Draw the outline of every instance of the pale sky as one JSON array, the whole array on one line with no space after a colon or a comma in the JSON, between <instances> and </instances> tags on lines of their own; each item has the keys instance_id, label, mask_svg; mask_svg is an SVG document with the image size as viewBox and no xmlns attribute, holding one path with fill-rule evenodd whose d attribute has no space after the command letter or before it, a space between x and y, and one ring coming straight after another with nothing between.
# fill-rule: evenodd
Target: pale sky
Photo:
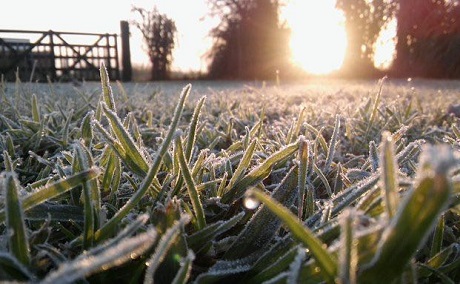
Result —
<instances>
[{"instance_id":1,"label":"pale sky","mask_svg":"<svg viewBox=\"0 0 460 284\"><path fill-rule=\"evenodd\" d=\"M43 31L49 30L71 32L106 33L120 33L120 21L136 19L136 15L131 12L132 5L145 8L149 10L156 4L161 12L167 14L175 20L178 31L178 40L174 54L173 70L181 69L185 71L196 70L205 70L206 64L202 59L202 55L211 47L212 41L207 37L210 27L217 23L216 19L206 17L206 0L80 0L76 1L30 0L1 0L3 3L0 18L0 29L34 30ZM131 25L131 54L133 64L148 64L148 57L142 48L141 35L135 27Z\"/></svg>"}]
</instances>

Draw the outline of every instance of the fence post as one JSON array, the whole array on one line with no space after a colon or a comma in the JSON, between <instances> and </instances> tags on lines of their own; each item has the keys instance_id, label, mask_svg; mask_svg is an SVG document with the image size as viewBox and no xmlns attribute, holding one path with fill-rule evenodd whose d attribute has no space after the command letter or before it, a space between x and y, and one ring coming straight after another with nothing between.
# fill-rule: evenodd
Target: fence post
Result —
<instances>
[{"instance_id":1,"label":"fence post","mask_svg":"<svg viewBox=\"0 0 460 284\"><path fill-rule=\"evenodd\" d=\"M130 35L129 28L129 23L126 21L121 21L120 24L121 34L122 56L122 81L131 81L132 79L132 69L130 52L130 48L129 35Z\"/></svg>"},{"instance_id":2,"label":"fence post","mask_svg":"<svg viewBox=\"0 0 460 284\"><path fill-rule=\"evenodd\" d=\"M49 37L50 56L51 72L51 78L49 78L53 81L56 80L57 76L56 63L56 58L54 42L53 36L54 38L54 32L51 30L48 31Z\"/></svg>"}]
</instances>

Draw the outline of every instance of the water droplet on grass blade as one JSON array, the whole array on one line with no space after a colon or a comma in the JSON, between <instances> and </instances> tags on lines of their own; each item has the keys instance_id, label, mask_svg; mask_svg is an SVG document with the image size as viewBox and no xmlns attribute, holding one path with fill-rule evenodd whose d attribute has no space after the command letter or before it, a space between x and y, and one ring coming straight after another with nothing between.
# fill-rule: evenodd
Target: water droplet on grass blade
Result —
<instances>
[{"instance_id":1,"label":"water droplet on grass blade","mask_svg":"<svg viewBox=\"0 0 460 284\"><path fill-rule=\"evenodd\" d=\"M251 210L255 209L259 206L260 202L258 200L251 196L246 196L244 200L244 206L249 209Z\"/></svg>"}]
</instances>

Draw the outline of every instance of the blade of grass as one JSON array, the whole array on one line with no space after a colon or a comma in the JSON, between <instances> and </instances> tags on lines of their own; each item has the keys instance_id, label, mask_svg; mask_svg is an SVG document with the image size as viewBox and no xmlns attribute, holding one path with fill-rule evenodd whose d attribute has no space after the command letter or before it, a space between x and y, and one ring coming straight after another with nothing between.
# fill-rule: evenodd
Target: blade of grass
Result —
<instances>
[{"instance_id":1,"label":"blade of grass","mask_svg":"<svg viewBox=\"0 0 460 284\"><path fill-rule=\"evenodd\" d=\"M304 120L304 116L306 112L306 107L303 107L296 122L294 127L292 129L287 138L287 144L293 143L299 134Z\"/></svg>"},{"instance_id":2,"label":"blade of grass","mask_svg":"<svg viewBox=\"0 0 460 284\"><path fill-rule=\"evenodd\" d=\"M382 188L383 192L382 196L384 196L386 211L390 219L392 219L396 212L398 205L398 190L397 169L396 160L394 152L394 147L391 134L388 132L384 132L382 136L381 155L381 162Z\"/></svg>"},{"instance_id":3,"label":"blade of grass","mask_svg":"<svg viewBox=\"0 0 460 284\"><path fill-rule=\"evenodd\" d=\"M383 88L383 86L386 80L386 77L385 77L380 80L379 81L379 90L376 96L375 100L369 120L366 131L365 136L367 138L372 127L377 114L378 106L380 104L380 100Z\"/></svg>"},{"instance_id":4,"label":"blade of grass","mask_svg":"<svg viewBox=\"0 0 460 284\"><path fill-rule=\"evenodd\" d=\"M190 218L188 215L184 215L180 220L175 222L173 226L166 231L162 236L158 244L155 249L155 251L152 256L148 259L146 263L148 267L145 272L144 284L154 283L154 275L156 271L160 264L166 256L168 251L175 242L180 233L182 229L181 229L185 224L189 222Z\"/></svg>"},{"instance_id":5,"label":"blade of grass","mask_svg":"<svg viewBox=\"0 0 460 284\"><path fill-rule=\"evenodd\" d=\"M301 221L303 219L305 202L306 202L306 192L307 176L309 156L309 143L303 135L299 139L299 163L298 186L298 216ZM307 207L311 206L310 203Z\"/></svg>"},{"instance_id":6,"label":"blade of grass","mask_svg":"<svg viewBox=\"0 0 460 284\"><path fill-rule=\"evenodd\" d=\"M221 220L209 225L206 227L187 237L187 243L188 247L192 248L196 253L203 247L210 242L214 242L216 237L237 225L245 215L244 212L242 212L225 221Z\"/></svg>"},{"instance_id":7,"label":"blade of grass","mask_svg":"<svg viewBox=\"0 0 460 284\"><path fill-rule=\"evenodd\" d=\"M175 156L178 160L181 172L184 179L186 183L188 192L193 208L195 217L197 221L198 230L203 229L206 225L206 221L202 204L200 199L199 194L196 188L196 185L191 175L191 173L184 155L182 144L180 136L175 137Z\"/></svg>"},{"instance_id":8,"label":"blade of grass","mask_svg":"<svg viewBox=\"0 0 460 284\"><path fill-rule=\"evenodd\" d=\"M298 218L287 209L269 196L257 190L248 190L248 196L256 198L265 204L272 212L278 216L289 229L293 236L305 246L309 250L316 261L321 268L321 272L324 276L326 281L330 283L334 283L334 280L337 275L337 262L334 258L331 253L329 253L320 240L306 227L303 224Z\"/></svg>"},{"instance_id":9,"label":"blade of grass","mask_svg":"<svg viewBox=\"0 0 460 284\"><path fill-rule=\"evenodd\" d=\"M272 211L269 207L264 205L257 211L246 225L237 238L225 253L222 258L228 260L235 260L264 249L275 236L282 224L282 222ZM297 195L298 167L293 167L279 185L273 192L271 198L277 201L283 206L290 207L293 203ZM255 200L247 199L243 202L247 205L255 205L251 203Z\"/></svg>"},{"instance_id":10,"label":"blade of grass","mask_svg":"<svg viewBox=\"0 0 460 284\"><path fill-rule=\"evenodd\" d=\"M341 116L337 115L335 121L335 123L333 133L330 142L328 146L328 151L327 153L326 162L324 166L324 171L327 173L330 169L335 152L335 149L337 145L340 126L340 117Z\"/></svg>"},{"instance_id":11,"label":"blade of grass","mask_svg":"<svg viewBox=\"0 0 460 284\"><path fill-rule=\"evenodd\" d=\"M36 94L33 94L32 97L32 117L34 122L40 123L40 114L39 105L37 99Z\"/></svg>"},{"instance_id":12,"label":"blade of grass","mask_svg":"<svg viewBox=\"0 0 460 284\"><path fill-rule=\"evenodd\" d=\"M251 160L253 156L257 141L257 139L254 139L248 146L243 155L238 165L224 191L224 192L228 192L233 186L241 176L245 170L249 167Z\"/></svg>"},{"instance_id":13,"label":"blade of grass","mask_svg":"<svg viewBox=\"0 0 460 284\"><path fill-rule=\"evenodd\" d=\"M196 131L202 107L206 101L206 97L202 97L198 102L194 110L193 114L192 119L189 126L189 132L187 138L187 142L185 152L184 152L187 162L190 162L191 157L193 148L194 148L196 139Z\"/></svg>"},{"instance_id":14,"label":"blade of grass","mask_svg":"<svg viewBox=\"0 0 460 284\"><path fill-rule=\"evenodd\" d=\"M95 233L96 241L107 238L111 234L116 231L116 228L122 219L128 214L131 209L133 209L147 192L149 188L156 176L160 167L162 158L168 149L178 126L179 122L185 103L185 101L190 92L191 86L189 83L183 90L175 110L173 118L169 127L168 133L160 146L158 151L150 168L138 189L131 197L122 208L120 208L114 216L101 228Z\"/></svg>"},{"instance_id":15,"label":"blade of grass","mask_svg":"<svg viewBox=\"0 0 460 284\"><path fill-rule=\"evenodd\" d=\"M141 151L137 146L132 137L124 126L115 112L111 111L105 103L102 103L102 107L104 114L110 122L111 129L117 138L119 143L126 153L126 159L123 159L123 162L125 162L129 168L134 168L132 169L140 168L144 175L148 170L149 166L144 156Z\"/></svg>"},{"instance_id":16,"label":"blade of grass","mask_svg":"<svg viewBox=\"0 0 460 284\"><path fill-rule=\"evenodd\" d=\"M363 267L359 280L365 282L371 279L375 283L388 283L401 275L418 248L422 245L426 238L433 228L433 226L441 212L447 206L452 187L446 175L453 162L453 154L448 146L442 145L446 147L439 147L425 148L423 154L418 175L419 181L415 188L405 197L390 224L385 230L382 238L379 243L377 252L372 261ZM418 222L414 222L415 215Z\"/></svg>"},{"instance_id":17,"label":"blade of grass","mask_svg":"<svg viewBox=\"0 0 460 284\"><path fill-rule=\"evenodd\" d=\"M150 249L155 241L157 235L155 229L151 228L146 232L130 238L125 238L124 240L110 246L102 250L97 247L92 250L90 250L71 261L65 262L56 270L48 274L46 278L41 283L45 284L62 283L60 284L72 283L101 271L109 269L116 266L119 266L138 257Z\"/></svg>"},{"instance_id":18,"label":"blade of grass","mask_svg":"<svg viewBox=\"0 0 460 284\"><path fill-rule=\"evenodd\" d=\"M341 226L341 230L340 243L341 241L339 256L339 273L340 283L356 283L357 273L358 258L358 254L357 247L358 245L356 241L355 230L353 223L356 218L353 209L350 209L345 211L342 215L340 220Z\"/></svg>"},{"instance_id":19,"label":"blade of grass","mask_svg":"<svg viewBox=\"0 0 460 284\"><path fill-rule=\"evenodd\" d=\"M315 172L322 182L326 189L326 191L330 198L331 196L332 198L332 190L328 181L325 175L321 169L315 164L313 164L312 167L314 172Z\"/></svg>"},{"instance_id":20,"label":"blade of grass","mask_svg":"<svg viewBox=\"0 0 460 284\"><path fill-rule=\"evenodd\" d=\"M111 86L110 86L108 73L106 68L104 62L102 62L100 68L100 73L102 89L102 99L111 111L116 111L116 108L112 90Z\"/></svg>"},{"instance_id":21,"label":"blade of grass","mask_svg":"<svg viewBox=\"0 0 460 284\"><path fill-rule=\"evenodd\" d=\"M93 125L92 127L91 122L93 119L94 115L94 111L91 111L86 114L82 120L81 127L80 132L81 130L81 137L85 146L90 148L94 134L93 133Z\"/></svg>"},{"instance_id":22,"label":"blade of grass","mask_svg":"<svg viewBox=\"0 0 460 284\"><path fill-rule=\"evenodd\" d=\"M15 173L11 172L4 172L0 178L0 192L5 193L6 231L7 229L8 243L9 249L12 255L18 259L18 261L27 266L30 264L30 251L23 210L19 196L20 186Z\"/></svg>"},{"instance_id":23,"label":"blade of grass","mask_svg":"<svg viewBox=\"0 0 460 284\"><path fill-rule=\"evenodd\" d=\"M293 261L289 266L287 282L289 284L296 284L300 282L299 278L302 265L306 258L306 253L305 248L301 247L297 249L297 253L294 260Z\"/></svg>"},{"instance_id":24,"label":"blade of grass","mask_svg":"<svg viewBox=\"0 0 460 284\"><path fill-rule=\"evenodd\" d=\"M431 246L430 253L430 258L434 257L437 254L442 250L442 246L444 234L445 226L445 216L446 215L442 214L439 219L438 223L434 232L434 234Z\"/></svg>"},{"instance_id":25,"label":"blade of grass","mask_svg":"<svg viewBox=\"0 0 460 284\"><path fill-rule=\"evenodd\" d=\"M88 181L82 183L83 190L84 206L84 216L83 245L83 249L87 249L93 246L94 238L94 232L96 227L95 222L96 224L95 215L99 213L100 207L100 195L98 199L97 196L99 191L96 183L96 189ZM85 153L83 153L82 144L76 143L75 146L75 159L78 163L81 170L90 168L89 160ZM94 196L92 191L98 191ZM95 198L99 200L94 200Z\"/></svg>"},{"instance_id":26,"label":"blade of grass","mask_svg":"<svg viewBox=\"0 0 460 284\"><path fill-rule=\"evenodd\" d=\"M190 274L192 269L192 264L195 259L195 255L192 250L188 250L187 256L182 260L181 267L180 269L171 283L172 284L186 284L189 278L190 278Z\"/></svg>"},{"instance_id":27,"label":"blade of grass","mask_svg":"<svg viewBox=\"0 0 460 284\"><path fill-rule=\"evenodd\" d=\"M13 256L9 253L4 252L0 252L0 269L2 272L2 278L6 277L5 273L17 281L29 281L33 283L37 280L35 276L31 273L25 265L20 262Z\"/></svg>"},{"instance_id":28,"label":"blade of grass","mask_svg":"<svg viewBox=\"0 0 460 284\"><path fill-rule=\"evenodd\" d=\"M34 207L44 202L60 195L80 185L84 182L96 178L100 171L96 168L92 168L82 172L49 184L30 194L25 196L22 201L22 207L24 211ZM6 214L3 208L0 212L0 222L3 222L5 220Z\"/></svg>"},{"instance_id":29,"label":"blade of grass","mask_svg":"<svg viewBox=\"0 0 460 284\"><path fill-rule=\"evenodd\" d=\"M277 163L287 158L293 154L298 150L299 143L294 143L289 145L274 153L270 156L263 162L259 165L253 169L241 179L235 183L232 189L224 194L222 198L222 203L228 203L232 202L237 199L241 198L246 190L250 187L265 179L270 173L273 166Z\"/></svg>"}]
</instances>

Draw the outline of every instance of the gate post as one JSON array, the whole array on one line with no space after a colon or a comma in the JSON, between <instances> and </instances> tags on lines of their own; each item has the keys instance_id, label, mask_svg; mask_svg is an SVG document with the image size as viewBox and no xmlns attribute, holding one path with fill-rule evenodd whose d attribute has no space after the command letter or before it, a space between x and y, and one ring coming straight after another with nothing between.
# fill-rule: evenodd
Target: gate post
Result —
<instances>
[{"instance_id":1,"label":"gate post","mask_svg":"<svg viewBox=\"0 0 460 284\"><path fill-rule=\"evenodd\" d=\"M130 45L129 38L130 34L129 29L129 23L126 21L120 21L121 36L122 54L122 81L126 82L127 81L131 81L132 79L132 69L130 51Z\"/></svg>"}]
</instances>

